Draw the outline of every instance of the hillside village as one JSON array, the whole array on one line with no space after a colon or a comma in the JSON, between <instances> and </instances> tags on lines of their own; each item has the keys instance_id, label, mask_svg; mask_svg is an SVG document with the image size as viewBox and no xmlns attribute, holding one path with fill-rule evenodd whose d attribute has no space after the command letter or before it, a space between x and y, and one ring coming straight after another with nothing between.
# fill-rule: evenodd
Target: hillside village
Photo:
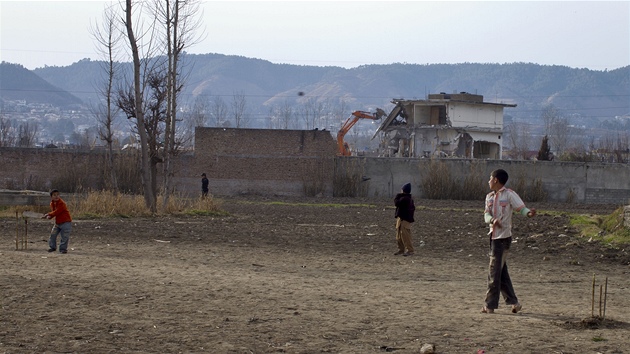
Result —
<instances>
[{"instance_id":1,"label":"hillside village","mask_svg":"<svg viewBox=\"0 0 630 354\"><path fill-rule=\"evenodd\" d=\"M304 97L297 95L297 90L308 90L310 87L296 87L294 91L285 89L275 93L285 96L284 102L280 104L270 99L258 106L255 97L244 94L240 96L246 107L246 112L241 112L245 118L238 122L231 119L229 110L223 111L223 117L217 117L213 109L219 96L204 98L203 93L192 100L188 99L180 105L181 133L187 137L187 146L193 148L192 132L195 126L220 127L245 127L263 129L313 129L328 130L334 136L343 122L353 110L373 110L382 109L390 113L404 102L420 102L431 99L431 95L440 95L453 90L426 93L422 99L414 92L412 98L381 97L364 104L365 98L354 97L352 92L347 93L348 99L332 100L328 97L313 95L318 89L311 88ZM98 137L98 125L94 113L94 102L88 97L88 102L57 105L53 102L37 103L32 99L21 99L6 95L8 83L3 79L1 117L4 129L0 146L63 147L80 147L97 148L104 144ZM607 108L588 116L578 110L551 105L564 125L566 140L564 149L605 149L620 150L628 146L630 127L630 109L626 100L625 106L615 103L616 111ZM540 105L537 110L532 110L532 101L506 97L496 102L496 98L484 101L484 106L509 107L505 112L501 112L501 124L493 128L503 132L499 150L483 158L532 158L539 147L545 130L544 112ZM410 154L392 146L391 128L389 133L384 129L383 122L363 122L355 125L345 138L355 154L379 156L392 156L394 149L401 156L427 157L429 151L442 151L445 156L473 156L463 151L456 154L447 148L446 141L453 141L454 135L438 143L441 149L421 147L420 140L414 143L419 149ZM120 116L116 120L116 148L135 143L132 131L132 121ZM11 142L6 128L10 123L16 135ZM222 95L224 107L229 107L233 97ZM48 79L54 70L70 70L73 66L65 68L52 68L48 72ZM473 134L468 133L469 144L474 144ZM82 66L92 64L88 61L75 64ZM45 69L37 69L38 74L47 73ZM59 82L53 82L54 87L61 86ZM471 126L477 126L476 122L467 122ZM423 140L427 142L429 136L425 134ZM20 134L29 136L17 139Z\"/></svg>"}]
</instances>

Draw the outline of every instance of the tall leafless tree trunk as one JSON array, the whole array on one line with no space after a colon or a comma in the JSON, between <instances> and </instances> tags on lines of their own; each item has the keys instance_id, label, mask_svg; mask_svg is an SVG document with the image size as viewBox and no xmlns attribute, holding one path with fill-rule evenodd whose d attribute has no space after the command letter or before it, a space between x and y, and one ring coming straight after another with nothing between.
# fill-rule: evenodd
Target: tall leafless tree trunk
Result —
<instances>
[{"instance_id":1,"label":"tall leafless tree trunk","mask_svg":"<svg viewBox=\"0 0 630 354\"><path fill-rule=\"evenodd\" d=\"M559 112L553 104L549 104L544 106L542 112L542 116L541 116L544 128L544 135L550 135L553 126L559 118Z\"/></svg>"},{"instance_id":2,"label":"tall leafless tree trunk","mask_svg":"<svg viewBox=\"0 0 630 354\"><path fill-rule=\"evenodd\" d=\"M178 0L175 0L174 13L171 18L171 0L165 0L164 18L163 19L166 27L167 57L168 67L167 71L166 90L167 94L166 105L166 124L164 140L164 157L163 176L164 194L163 207L169 204L172 175L171 157L174 152L175 128L176 117L175 119L176 109L176 95L174 87L176 82L176 70L177 34L177 22Z\"/></svg>"},{"instance_id":3,"label":"tall leafless tree trunk","mask_svg":"<svg viewBox=\"0 0 630 354\"><path fill-rule=\"evenodd\" d=\"M198 13L199 1L195 0L166 0L162 3L158 0L156 4L156 16L165 24L167 55L167 93L166 126L164 137L164 207L168 204L172 188L172 178L174 174L172 163L172 159L177 153L179 144L176 140L177 124L177 108L178 96L183 86L181 81L180 68L181 55L185 48L193 44L200 37L195 37L195 31L199 28L200 21L194 17Z\"/></svg>"},{"instance_id":4,"label":"tall leafless tree trunk","mask_svg":"<svg viewBox=\"0 0 630 354\"><path fill-rule=\"evenodd\" d=\"M314 99L311 97L302 102L298 109L298 112L302 121L304 122L304 127L306 130L310 130L314 128L314 107L315 103Z\"/></svg>"},{"instance_id":5,"label":"tall leafless tree trunk","mask_svg":"<svg viewBox=\"0 0 630 354\"><path fill-rule=\"evenodd\" d=\"M246 127L248 123L246 113L246 101L245 97L243 93L234 93L233 98L231 105L231 114L236 128L242 128Z\"/></svg>"},{"instance_id":6,"label":"tall leafless tree trunk","mask_svg":"<svg viewBox=\"0 0 630 354\"><path fill-rule=\"evenodd\" d=\"M552 145L555 147L556 155L561 156L561 154L565 152L571 143L572 137L572 129L567 118L558 117L552 126L551 125L550 138Z\"/></svg>"},{"instance_id":7,"label":"tall leafless tree trunk","mask_svg":"<svg viewBox=\"0 0 630 354\"><path fill-rule=\"evenodd\" d=\"M15 129L12 124L11 120L0 115L0 147L11 147L15 145L16 139L15 133Z\"/></svg>"},{"instance_id":8,"label":"tall leafless tree trunk","mask_svg":"<svg viewBox=\"0 0 630 354\"><path fill-rule=\"evenodd\" d=\"M106 59L103 64L103 68L105 75L105 82L97 90L101 97L105 98L105 105L98 104L97 106L92 108L98 124L98 134L100 139L106 142L107 147L106 170L109 176L109 181L106 186L116 194L118 191L118 185L117 178L114 166L115 159L113 150L114 134L114 120L118 111L113 101L115 77L118 71L115 51L120 38L120 30L117 25L116 13L113 6L106 7L102 22L100 27L97 25L90 30L92 36L99 45L100 51Z\"/></svg>"},{"instance_id":9,"label":"tall leafless tree trunk","mask_svg":"<svg viewBox=\"0 0 630 354\"><path fill-rule=\"evenodd\" d=\"M528 124L518 122L514 122L506 127L506 131L507 139L511 146L511 150L514 158L519 159L527 159L527 154L530 150L530 144L532 137L530 128Z\"/></svg>"},{"instance_id":10,"label":"tall leafless tree trunk","mask_svg":"<svg viewBox=\"0 0 630 354\"><path fill-rule=\"evenodd\" d=\"M205 127L208 119L208 113L210 110L209 104L204 96L197 96L190 109L185 112L182 119L184 126L179 135L178 141L180 142L180 146L185 147L194 147L194 136L196 127ZM181 124L179 124L180 128Z\"/></svg>"},{"instance_id":11,"label":"tall leafless tree trunk","mask_svg":"<svg viewBox=\"0 0 630 354\"><path fill-rule=\"evenodd\" d=\"M326 123L322 122L322 118L326 116L327 117L326 111L327 107L327 103L325 102L314 102L312 108L313 124L313 128L319 127L323 128L327 128Z\"/></svg>"},{"instance_id":12,"label":"tall leafless tree trunk","mask_svg":"<svg viewBox=\"0 0 630 354\"><path fill-rule=\"evenodd\" d=\"M216 95L212 100L210 110L210 114L213 120L213 126L218 127L224 127L227 121L228 114L228 110L227 105L221 96Z\"/></svg>"},{"instance_id":13,"label":"tall leafless tree trunk","mask_svg":"<svg viewBox=\"0 0 630 354\"><path fill-rule=\"evenodd\" d=\"M125 13L125 18L124 22L133 58L133 73L134 115L140 140L141 154L141 172L144 198L146 206L153 213L157 212L156 198L152 190L152 177L150 167L149 151L144 114L144 97L143 86L141 83L141 71L142 69L138 44L134 31L132 11L133 9L132 0L126 0Z\"/></svg>"},{"instance_id":14,"label":"tall leafless tree trunk","mask_svg":"<svg viewBox=\"0 0 630 354\"><path fill-rule=\"evenodd\" d=\"M294 121L294 112L292 106L286 99L282 106L278 108L276 115L278 120L278 129L289 129L293 127Z\"/></svg>"},{"instance_id":15,"label":"tall leafless tree trunk","mask_svg":"<svg viewBox=\"0 0 630 354\"><path fill-rule=\"evenodd\" d=\"M38 124L35 122L25 122L19 124L18 128L17 145L19 147L30 147L34 146L36 138L37 133L39 128Z\"/></svg>"}]
</instances>

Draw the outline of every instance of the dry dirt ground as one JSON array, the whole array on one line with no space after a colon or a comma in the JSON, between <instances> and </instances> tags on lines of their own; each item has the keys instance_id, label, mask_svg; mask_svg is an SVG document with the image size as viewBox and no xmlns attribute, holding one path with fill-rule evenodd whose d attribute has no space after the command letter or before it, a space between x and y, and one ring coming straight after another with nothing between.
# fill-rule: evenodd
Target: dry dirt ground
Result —
<instances>
[{"instance_id":1,"label":"dry dirt ground","mask_svg":"<svg viewBox=\"0 0 630 354\"><path fill-rule=\"evenodd\" d=\"M394 211L389 200L378 201L302 199L276 200L257 198L222 201L228 216L90 220L75 220L69 254L46 253L50 221L34 220L28 223L28 251L15 250L15 219L0 219L0 353L366 353L418 353L424 344L434 344L436 353L630 353L630 257L627 250L614 250L576 237L563 211L609 214L616 206L528 205L539 209L540 215L531 220L515 215L515 240L508 264L523 311L513 315L503 303L495 314L480 314L486 288L488 242L480 202L417 200L417 221L412 228L417 252L413 257L394 256ZM604 320L590 316L599 314L600 287L608 277ZM592 305L593 275L597 276L594 311ZM324 204L343 203L343 207Z\"/></svg>"}]
</instances>

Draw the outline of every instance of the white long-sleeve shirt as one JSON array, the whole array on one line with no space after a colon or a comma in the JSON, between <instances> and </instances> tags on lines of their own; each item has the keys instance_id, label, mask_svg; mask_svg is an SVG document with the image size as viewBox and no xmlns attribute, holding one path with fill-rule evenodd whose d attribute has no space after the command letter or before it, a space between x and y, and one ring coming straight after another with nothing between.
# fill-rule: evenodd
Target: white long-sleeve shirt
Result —
<instances>
[{"instance_id":1,"label":"white long-sleeve shirt","mask_svg":"<svg viewBox=\"0 0 630 354\"><path fill-rule=\"evenodd\" d=\"M486 222L490 224L490 234L492 235L492 239L502 239L511 237L512 233L512 215L514 211L519 212L523 215L527 215L530 210L526 208L524 203L518 194L511 189L503 187L497 192L493 191L487 194L485 202L485 209L484 213ZM501 227L494 227L493 220L499 220L501 224Z\"/></svg>"}]
</instances>

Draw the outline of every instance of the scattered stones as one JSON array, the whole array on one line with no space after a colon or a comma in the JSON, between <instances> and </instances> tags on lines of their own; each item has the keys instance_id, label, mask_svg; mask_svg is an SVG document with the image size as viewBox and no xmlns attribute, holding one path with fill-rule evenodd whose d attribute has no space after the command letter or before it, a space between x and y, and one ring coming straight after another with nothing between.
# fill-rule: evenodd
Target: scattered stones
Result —
<instances>
[{"instance_id":1,"label":"scattered stones","mask_svg":"<svg viewBox=\"0 0 630 354\"><path fill-rule=\"evenodd\" d=\"M435 346L432 344L430 344L426 343L428 344L423 344L420 350L420 353L423 354L434 354L435 352Z\"/></svg>"}]
</instances>

